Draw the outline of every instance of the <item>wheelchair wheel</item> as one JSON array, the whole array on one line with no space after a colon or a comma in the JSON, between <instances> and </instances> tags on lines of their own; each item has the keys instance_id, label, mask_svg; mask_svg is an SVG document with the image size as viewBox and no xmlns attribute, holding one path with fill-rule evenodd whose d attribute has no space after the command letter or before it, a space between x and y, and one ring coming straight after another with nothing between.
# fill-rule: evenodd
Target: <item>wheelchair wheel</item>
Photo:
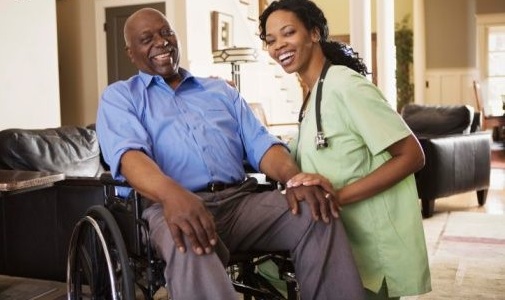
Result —
<instances>
[{"instance_id":1,"label":"wheelchair wheel","mask_svg":"<svg viewBox=\"0 0 505 300\"><path fill-rule=\"evenodd\" d=\"M135 299L135 288L133 276L123 238L115 220L111 213L104 206L93 206L87 211L86 216L79 221L74 229L70 242L67 265L67 291L68 299L114 299L131 300Z\"/></svg>"}]
</instances>

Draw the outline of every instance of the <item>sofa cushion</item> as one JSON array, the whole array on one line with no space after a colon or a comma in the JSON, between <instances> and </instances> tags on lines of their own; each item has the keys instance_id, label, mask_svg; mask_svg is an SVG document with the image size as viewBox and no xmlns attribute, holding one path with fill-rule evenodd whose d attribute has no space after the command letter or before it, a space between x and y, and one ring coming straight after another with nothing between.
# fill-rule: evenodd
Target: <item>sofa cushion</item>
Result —
<instances>
[{"instance_id":1,"label":"sofa cushion","mask_svg":"<svg viewBox=\"0 0 505 300\"><path fill-rule=\"evenodd\" d=\"M63 127L43 129L7 129L0 132L0 169L8 169L61 172L70 177L94 177L102 173L104 169L100 162L100 152L95 130L74 126L63 126Z\"/></svg>"},{"instance_id":2,"label":"sofa cushion","mask_svg":"<svg viewBox=\"0 0 505 300\"><path fill-rule=\"evenodd\" d=\"M415 135L420 136L443 135L469 133L470 131L474 115L474 111L473 107L466 105L450 105L438 106L428 105L408 104L403 107L402 112L402 117L414 133Z\"/></svg>"}]
</instances>

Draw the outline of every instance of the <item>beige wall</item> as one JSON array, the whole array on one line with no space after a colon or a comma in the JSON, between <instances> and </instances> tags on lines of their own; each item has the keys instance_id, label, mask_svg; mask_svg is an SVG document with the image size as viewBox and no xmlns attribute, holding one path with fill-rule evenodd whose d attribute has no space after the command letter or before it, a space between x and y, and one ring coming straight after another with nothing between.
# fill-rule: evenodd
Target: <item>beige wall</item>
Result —
<instances>
[{"instance_id":1,"label":"beige wall","mask_svg":"<svg viewBox=\"0 0 505 300\"><path fill-rule=\"evenodd\" d=\"M427 69L469 68L476 68L476 44L475 21L475 0L426 0L425 4L426 30L426 65Z\"/></svg>"},{"instance_id":2,"label":"beige wall","mask_svg":"<svg viewBox=\"0 0 505 300\"><path fill-rule=\"evenodd\" d=\"M54 0L21 1L17 0L0 0L0 38L2 42L0 49L0 130L13 127L22 128L35 128L54 127L60 125L59 83L58 76L56 21L56 9Z\"/></svg>"},{"instance_id":3,"label":"beige wall","mask_svg":"<svg viewBox=\"0 0 505 300\"><path fill-rule=\"evenodd\" d=\"M476 4L476 13L479 14L489 14L501 12L505 12L505 1L503 0L478 0Z\"/></svg>"},{"instance_id":4,"label":"beige wall","mask_svg":"<svg viewBox=\"0 0 505 300\"><path fill-rule=\"evenodd\" d=\"M426 69L472 68L476 68L476 23L475 14L497 13L501 13L505 12L505 0L425 0L426 30Z\"/></svg>"},{"instance_id":5,"label":"beige wall","mask_svg":"<svg viewBox=\"0 0 505 300\"><path fill-rule=\"evenodd\" d=\"M96 45L95 36L95 25L94 6L93 1L70 1L57 1L59 58L60 70L61 120L63 125L87 125L95 121L98 101Z\"/></svg>"}]
</instances>

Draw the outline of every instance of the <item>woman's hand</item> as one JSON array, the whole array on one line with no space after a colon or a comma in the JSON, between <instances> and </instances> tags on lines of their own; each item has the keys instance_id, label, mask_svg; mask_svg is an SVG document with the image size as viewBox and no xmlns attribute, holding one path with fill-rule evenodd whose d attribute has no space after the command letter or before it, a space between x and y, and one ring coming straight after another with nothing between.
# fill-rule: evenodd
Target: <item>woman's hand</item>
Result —
<instances>
[{"instance_id":1,"label":"woman's hand","mask_svg":"<svg viewBox=\"0 0 505 300\"><path fill-rule=\"evenodd\" d=\"M311 186L316 185L320 186L328 193L333 194L334 190L332 185L327 178L319 174L313 173L305 173L301 172L303 173L299 173L286 182L286 187L288 188L302 186L300 185L307 186Z\"/></svg>"},{"instance_id":2,"label":"woman's hand","mask_svg":"<svg viewBox=\"0 0 505 300\"><path fill-rule=\"evenodd\" d=\"M332 215L337 218L341 209L338 192L333 187L329 180L323 176L319 174L313 173L299 173L286 182L286 188L293 188L301 186L318 186L322 188L326 193L325 198L329 200L331 204L330 207Z\"/></svg>"}]
</instances>

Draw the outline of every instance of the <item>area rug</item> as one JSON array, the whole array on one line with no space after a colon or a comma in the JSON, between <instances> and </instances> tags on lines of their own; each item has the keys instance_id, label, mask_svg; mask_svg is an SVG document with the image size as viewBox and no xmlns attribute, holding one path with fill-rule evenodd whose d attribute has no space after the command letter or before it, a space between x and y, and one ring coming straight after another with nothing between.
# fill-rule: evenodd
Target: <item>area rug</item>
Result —
<instances>
[{"instance_id":1,"label":"area rug","mask_svg":"<svg viewBox=\"0 0 505 300\"><path fill-rule=\"evenodd\" d=\"M466 300L475 299L505 299L505 216L470 212L451 212L447 214L445 225L441 228L437 227L440 232L437 241L428 242L433 291L424 295L412 297L405 297L401 299L462 299ZM434 220L438 225L443 217L439 216L439 220ZM427 233L427 237L433 238L433 233ZM427 228L435 229L436 225Z\"/></svg>"}]
</instances>

